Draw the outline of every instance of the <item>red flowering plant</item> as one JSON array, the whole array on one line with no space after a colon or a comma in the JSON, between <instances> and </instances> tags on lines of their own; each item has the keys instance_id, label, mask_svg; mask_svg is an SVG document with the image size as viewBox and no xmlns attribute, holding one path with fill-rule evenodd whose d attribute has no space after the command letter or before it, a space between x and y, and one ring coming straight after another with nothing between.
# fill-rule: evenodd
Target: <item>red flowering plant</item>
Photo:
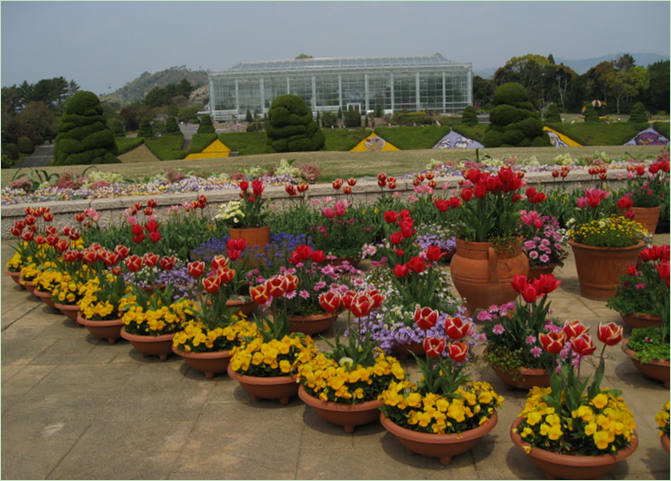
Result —
<instances>
[{"instance_id":1,"label":"red flowering plant","mask_svg":"<svg viewBox=\"0 0 671 481\"><path fill-rule=\"evenodd\" d=\"M623 198L630 199L633 207L655 207L660 205L663 199L669 195L669 151L666 150L659 154L657 160L646 168L646 164L630 165L627 168L628 172L627 176L629 179L627 187L624 189Z\"/></svg>"},{"instance_id":2,"label":"red flowering plant","mask_svg":"<svg viewBox=\"0 0 671 481\"><path fill-rule=\"evenodd\" d=\"M488 423L498 407L502 404L503 398L496 394L488 382L470 382L468 374L464 372L472 352L464 337L474 333L471 322L463 322L460 318L447 316L444 320L444 336L425 336L423 342L425 360L415 355L423 377L415 385L407 381L392 382L387 390L382 393L378 399L384 402L381 410L391 421L400 426L414 431L441 434L460 433ZM439 321L440 317L437 311L426 308L418 308L415 315L417 326L425 331L435 326Z\"/></svg>"},{"instance_id":3,"label":"red flowering plant","mask_svg":"<svg viewBox=\"0 0 671 481\"><path fill-rule=\"evenodd\" d=\"M265 198L263 198L263 193L266 187L261 180L254 180L249 182L245 180L238 183L240 190L239 195L242 200L239 207L242 214L238 225L241 227L261 227L266 225L266 218L269 213L265 207Z\"/></svg>"},{"instance_id":4,"label":"red flowering plant","mask_svg":"<svg viewBox=\"0 0 671 481\"><path fill-rule=\"evenodd\" d=\"M625 316L632 314L645 314L656 315L656 300L669 296L668 276L670 255L669 245L662 246L653 246L642 250L639 255L640 261L640 268L636 265L629 265L626 271L619 279L619 283L615 287L615 295L608 300L606 306ZM666 282L658 273L666 270Z\"/></svg>"},{"instance_id":5,"label":"red flowering plant","mask_svg":"<svg viewBox=\"0 0 671 481\"><path fill-rule=\"evenodd\" d=\"M533 388L529 393L526 405L521 415L522 422L515 432L521 436L526 453L535 448L562 454L591 456L606 454L616 454L619 450L629 446L634 434L635 423L632 415L620 395L620 391L601 387L605 369L604 354L606 346L616 346L622 339L622 327L612 323L599 323L597 337L603 344L597 369L583 381L580 373L583 360L597 350L597 346L589 333L589 329L579 321L566 321L563 330L540 335L540 341L543 349L553 356L557 366L551 377L549 388Z\"/></svg>"},{"instance_id":6,"label":"red flowering plant","mask_svg":"<svg viewBox=\"0 0 671 481\"><path fill-rule=\"evenodd\" d=\"M310 228L310 235L315 248L323 251L327 256L342 257L353 259L360 259L362 254L362 246L372 241L375 234L374 226L367 221L365 214L365 207L353 205L346 200L339 200L334 203L332 208L329 204L321 210L321 217L315 226Z\"/></svg>"},{"instance_id":7,"label":"red flowering plant","mask_svg":"<svg viewBox=\"0 0 671 481\"><path fill-rule=\"evenodd\" d=\"M466 241L479 242L507 241L516 236L516 231L520 215L517 203L521 198L519 191L526 183L523 179L523 173L503 166L495 176L477 169L464 169L463 174L463 188L460 193L462 201L461 206L457 208L456 222L454 227L458 238ZM456 201L450 200L456 205Z\"/></svg>"},{"instance_id":8,"label":"red flowering plant","mask_svg":"<svg viewBox=\"0 0 671 481\"><path fill-rule=\"evenodd\" d=\"M490 366L507 373L515 380L519 379L521 367L545 369L549 371L552 367L552 357L543 351L540 341L540 336L560 330L551 317L551 304L548 295L557 289L561 283L552 275L541 275L538 279L530 280L524 275L516 275L510 283L519 296L515 302L500 306L492 306L489 310L479 312L477 319L485 322L481 329L486 338L488 349L484 357Z\"/></svg>"},{"instance_id":9,"label":"red flowering plant","mask_svg":"<svg viewBox=\"0 0 671 481\"><path fill-rule=\"evenodd\" d=\"M592 187L584 188L584 195L576 197L576 205L573 210L573 218L567 222L568 226L573 224L573 229L578 229L582 226L598 220L610 214L615 213L614 202L610 192L605 190ZM633 213L628 215L628 219L633 217Z\"/></svg>"}]
</instances>

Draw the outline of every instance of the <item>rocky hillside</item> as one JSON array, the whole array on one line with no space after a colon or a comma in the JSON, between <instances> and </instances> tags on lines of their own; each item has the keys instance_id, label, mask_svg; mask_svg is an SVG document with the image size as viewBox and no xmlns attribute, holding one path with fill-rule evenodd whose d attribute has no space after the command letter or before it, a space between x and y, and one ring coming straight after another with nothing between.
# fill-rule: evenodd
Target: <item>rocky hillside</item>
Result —
<instances>
[{"instance_id":1,"label":"rocky hillside","mask_svg":"<svg viewBox=\"0 0 671 481\"><path fill-rule=\"evenodd\" d=\"M179 83L182 79L186 78L191 84L199 87L207 85L207 72L203 70L191 70L182 65L178 67L172 67L163 71L151 74L147 72L142 73L139 77L128 83L123 87L107 95L100 96L100 100L104 102L117 103L125 105L142 100L147 93L156 87L164 87L169 84L174 83Z\"/></svg>"}]
</instances>

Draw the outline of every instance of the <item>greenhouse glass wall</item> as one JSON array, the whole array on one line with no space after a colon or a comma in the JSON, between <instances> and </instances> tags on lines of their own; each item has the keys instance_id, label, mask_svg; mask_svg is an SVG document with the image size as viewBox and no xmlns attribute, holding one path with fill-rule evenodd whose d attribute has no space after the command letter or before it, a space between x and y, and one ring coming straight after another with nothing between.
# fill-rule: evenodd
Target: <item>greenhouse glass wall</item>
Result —
<instances>
[{"instance_id":1,"label":"greenhouse glass wall","mask_svg":"<svg viewBox=\"0 0 671 481\"><path fill-rule=\"evenodd\" d=\"M320 58L242 63L222 72L208 72L210 95L209 111L214 120L227 120L245 115L247 111L262 115L268 111L273 100L280 95L293 94L303 98L312 112L346 110L352 104L364 112L370 112L381 104L387 114L405 109L409 112L430 111L444 114L457 112L472 104L472 63L456 63L437 55L429 57L328 58Z\"/></svg>"}]
</instances>

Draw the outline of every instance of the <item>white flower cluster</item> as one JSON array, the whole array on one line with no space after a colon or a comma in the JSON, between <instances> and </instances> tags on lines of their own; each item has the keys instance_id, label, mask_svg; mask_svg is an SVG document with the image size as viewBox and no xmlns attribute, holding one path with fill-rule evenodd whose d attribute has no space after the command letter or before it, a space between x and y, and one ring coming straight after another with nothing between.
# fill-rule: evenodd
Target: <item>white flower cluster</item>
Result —
<instances>
[{"instance_id":1,"label":"white flower cluster","mask_svg":"<svg viewBox=\"0 0 671 481\"><path fill-rule=\"evenodd\" d=\"M213 218L227 221L232 220L232 222L237 224L244 215L240 207L242 203L239 201L231 201L225 204L220 204L218 214Z\"/></svg>"},{"instance_id":2,"label":"white flower cluster","mask_svg":"<svg viewBox=\"0 0 671 481\"><path fill-rule=\"evenodd\" d=\"M576 160L572 159L569 153L567 153L562 155L558 155L554 160L555 164L565 166L569 166L574 165L578 162Z\"/></svg>"},{"instance_id":3,"label":"white flower cluster","mask_svg":"<svg viewBox=\"0 0 671 481\"><path fill-rule=\"evenodd\" d=\"M299 168L293 166L293 161L288 161L285 159L281 159L280 163L275 172L275 175L281 176L286 174L290 175L295 179L301 179L302 177L301 172Z\"/></svg>"}]
</instances>

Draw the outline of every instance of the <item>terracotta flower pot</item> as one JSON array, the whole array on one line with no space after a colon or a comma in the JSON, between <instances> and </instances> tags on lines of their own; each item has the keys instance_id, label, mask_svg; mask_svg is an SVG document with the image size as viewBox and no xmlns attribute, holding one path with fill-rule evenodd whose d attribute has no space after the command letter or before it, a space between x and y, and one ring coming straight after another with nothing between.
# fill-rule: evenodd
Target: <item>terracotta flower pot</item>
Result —
<instances>
[{"instance_id":1,"label":"terracotta flower pot","mask_svg":"<svg viewBox=\"0 0 671 481\"><path fill-rule=\"evenodd\" d=\"M81 312L79 312L77 322L83 325L95 336L101 339L106 339L111 344L115 344L117 339L121 338L121 330L123 326L123 322L121 319L107 320L108 321L90 320L86 319L81 316Z\"/></svg>"},{"instance_id":2,"label":"terracotta flower pot","mask_svg":"<svg viewBox=\"0 0 671 481\"><path fill-rule=\"evenodd\" d=\"M79 315L80 307L77 305L71 305L55 303L54 307L60 311L70 319L74 321L78 327L83 327L83 324L80 323L78 313Z\"/></svg>"},{"instance_id":3,"label":"terracotta flower pot","mask_svg":"<svg viewBox=\"0 0 671 481\"><path fill-rule=\"evenodd\" d=\"M353 267L357 267L360 262L361 262L361 258L345 257L337 257L333 259L328 259L323 262L326 264L336 267L340 266L346 261Z\"/></svg>"},{"instance_id":4,"label":"terracotta flower pot","mask_svg":"<svg viewBox=\"0 0 671 481\"><path fill-rule=\"evenodd\" d=\"M550 387L550 381L551 373L543 369L520 367L521 372L519 376L517 376L513 373L505 371L493 366L490 366L497 377L503 381L506 389L510 391L516 389L514 388L528 390L535 386L544 387Z\"/></svg>"},{"instance_id":5,"label":"terracotta flower pot","mask_svg":"<svg viewBox=\"0 0 671 481\"><path fill-rule=\"evenodd\" d=\"M661 205L656 207L634 207L630 208L635 212L634 220L644 225L647 229L649 233L654 234L656 230L659 221L661 210Z\"/></svg>"},{"instance_id":6,"label":"terracotta flower pot","mask_svg":"<svg viewBox=\"0 0 671 481\"><path fill-rule=\"evenodd\" d=\"M377 421L380 417L380 412L378 408L382 406L384 402L374 400L352 404L348 403L326 402L312 396L300 384L297 395L321 417L328 422L335 424L342 425L346 433L350 434L353 433L356 426L365 425Z\"/></svg>"},{"instance_id":7,"label":"terracotta flower pot","mask_svg":"<svg viewBox=\"0 0 671 481\"><path fill-rule=\"evenodd\" d=\"M252 301L244 302L240 300L228 300L226 303L226 307L229 308L239 307L239 311L247 317L251 315L258 308L258 304Z\"/></svg>"},{"instance_id":8,"label":"terracotta flower pot","mask_svg":"<svg viewBox=\"0 0 671 481\"><path fill-rule=\"evenodd\" d=\"M22 288L24 288L24 287L20 282L20 272L15 272L9 271L7 268L6 273L6 274L10 276L14 282Z\"/></svg>"},{"instance_id":9,"label":"terracotta flower pot","mask_svg":"<svg viewBox=\"0 0 671 481\"><path fill-rule=\"evenodd\" d=\"M670 385L670 362L667 360L656 359L646 363L641 362L634 357L637 353L631 349L627 348L628 339L622 343L622 349L626 355L630 358L637 369L646 376L654 380L663 381L665 389L669 389Z\"/></svg>"},{"instance_id":10,"label":"terracotta flower pot","mask_svg":"<svg viewBox=\"0 0 671 481\"><path fill-rule=\"evenodd\" d=\"M667 454L670 452L670 445L669 436L665 434L660 438L660 440L662 445Z\"/></svg>"},{"instance_id":11,"label":"terracotta flower pot","mask_svg":"<svg viewBox=\"0 0 671 481\"><path fill-rule=\"evenodd\" d=\"M476 308L486 308L494 304L499 305L515 300L519 295L511 286L512 279L516 275L529 273L528 257L522 252L521 243L511 252L504 247L499 253L494 248L491 243L481 242L469 242L457 239L457 251L451 262L451 274L455 287L465 302L468 316L471 316Z\"/></svg>"},{"instance_id":12,"label":"terracotta flower pot","mask_svg":"<svg viewBox=\"0 0 671 481\"><path fill-rule=\"evenodd\" d=\"M639 241L636 245L622 248L604 248L588 246L569 240L569 245L573 248L582 297L597 300L606 300L615 295L615 288L619 283L619 277L623 275L629 265L635 265L640 252L645 245L643 241Z\"/></svg>"},{"instance_id":13,"label":"terracotta flower pot","mask_svg":"<svg viewBox=\"0 0 671 481\"><path fill-rule=\"evenodd\" d=\"M55 303L52 299L52 293L48 292L44 292L37 289L35 289L32 294L39 298L48 306L55 309Z\"/></svg>"},{"instance_id":14,"label":"terracotta flower pot","mask_svg":"<svg viewBox=\"0 0 671 481\"><path fill-rule=\"evenodd\" d=\"M430 457L437 457L442 465L450 464L452 457L464 453L473 447L496 426L498 418L496 413L492 414L488 423L473 429L457 434L436 434L416 432L399 426L381 413L380 418L382 425L398 439L406 448L409 454L418 454Z\"/></svg>"},{"instance_id":15,"label":"terracotta flower pot","mask_svg":"<svg viewBox=\"0 0 671 481\"><path fill-rule=\"evenodd\" d=\"M34 294L35 289L36 289L34 284L30 281L24 281L23 285L27 291L31 294Z\"/></svg>"},{"instance_id":16,"label":"terracotta flower pot","mask_svg":"<svg viewBox=\"0 0 671 481\"><path fill-rule=\"evenodd\" d=\"M297 394L299 385L293 376L263 377L248 376L239 374L233 370L229 364L227 371L228 375L233 379L239 382L242 387L251 394L254 401L258 402L264 399L278 399L282 405L288 404L291 397Z\"/></svg>"},{"instance_id":17,"label":"terracotta flower pot","mask_svg":"<svg viewBox=\"0 0 671 481\"><path fill-rule=\"evenodd\" d=\"M207 379L213 379L216 373L226 372L231 358L231 351L195 352L188 352L180 350L173 346L171 351L182 357L186 364L195 370L204 372Z\"/></svg>"},{"instance_id":18,"label":"terracotta flower pot","mask_svg":"<svg viewBox=\"0 0 671 481\"><path fill-rule=\"evenodd\" d=\"M120 333L121 337L129 341L133 347L141 353L143 358L150 356L159 356L161 361L165 361L170 353L172 353L172 341L175 333L155 336L149 335L139 335L128 333L123 326Z\"/></svg>"},{"instance_id":19,"label":"terracotta flower pot","mask_svg":"<svg viewBox=\"0 0 671 481\"><path fill-rule=\"evenodd\" d=\"M237 229L235 228L229 228L229 234L232 239L237 239L241 238L246 240L249 250L256 252L261 251L266 252L266 245L270 243L270 229L269 225L264 227L250 227ZM249 255L248 251L246 259L247 266L258 265L258 262L255 255Z\"/></svg>"},{"instance_id":20,"label":"terracotta flower pot","mask_svg":"<svg viewBox=\"0 0 671 481\"><path fill-rule=\"evenodd\" d=\"M311 316L295 316L289 317L290 326L289 331L290 333L297 332L301 332L307 335L311 335L323 332L330 328L335 322L337 318L337 313L328 313L324 312L324 313Z\"/></svg>"},{"instance_id":21,"label":"terracotta flower pot","mask_svg":"<svg viewBox=\"0 0 671 481\"><path fill-rule=\"evenodd\" d=\"M636 328L661 327L662 323L662 319L658 316L641 313L633 313L627 316L620 314L623 320L627 325L633 329Z\"/></svg>"},{"instance_id":22,"label":"terracotta flower pot","mask_svg":"<svg viewBox=\"0 0 671 481\"><path fill-rule=\"evenodd\" d=\"M607 454L596 456L568 455L554 453L538 448L531 448L527 455L535 465L546 473L547 479L599 479L611 471L623 460L629 456L636 450L638 443L638 437L634 431L630 446L617 452L617 455ZM529 443L523 441L521 435L514 431L520 426L523 418L519 417L512 424L510 435L515 445L524 451L524 447L529 447Z\"/></svg>"},{"instance_id":23,"label":"terracotta flower pot","mask_svg":"<svg viewBox=\"0 0 671 481\"><path fill-rule=\"evenodd\" d=\"M418 342L412 342L410 343L402 344L394 346L393 349L398 358L402 360L405 360L411 357L411 353L420 356L424 356L425 352L422 343Z\"/></svg>"},{"instance_id":24,"label":"terracotta flower pot","mask_svg":"<svg viewBox=\"0 0 671 481\"><path fill-rule=\"evenodd\" d=\"M552 274L554 270L559 264L550 264L550 265L530 267L528 276L526 277L530 280L535 279L539 279L541 275L547 275Z\"/></svg>"}]
</instances>

